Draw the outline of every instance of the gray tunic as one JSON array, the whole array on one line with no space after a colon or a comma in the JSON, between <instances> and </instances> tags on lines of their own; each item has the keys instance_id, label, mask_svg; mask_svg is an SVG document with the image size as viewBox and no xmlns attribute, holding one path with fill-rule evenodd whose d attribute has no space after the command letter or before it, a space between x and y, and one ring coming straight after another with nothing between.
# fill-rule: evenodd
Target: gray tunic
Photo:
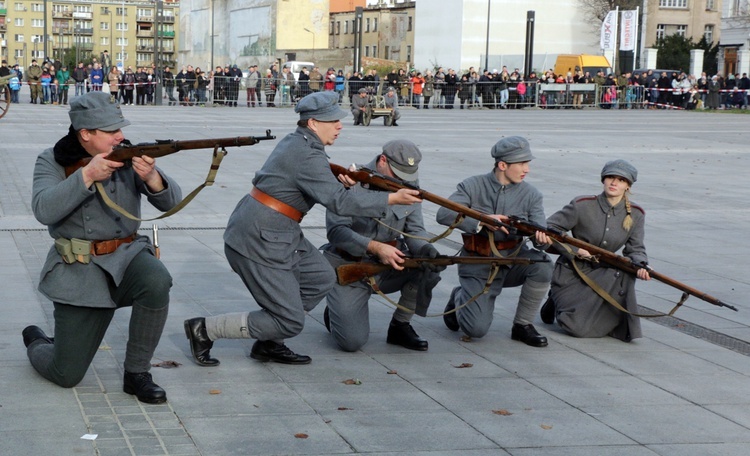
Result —
<instances>
[{"instance_id":1,"label":"gray tunic","mask_svg":"<svg viewBox=\"0 0 750 456\"><path fill-rule=\"evenodd\" d=\"M368 97L360 97L358 93L352 98L351 107L351 112L353 115L355 120L359 119L359 117L363 112L361 108L365 108L369 105L369 101Z\"/></svg>"},{"instance_id":2,"label":"gray tunic","mask_svg":"<svg viewBox=\"0 0 750 456\"><path fill-rule=\"evenodd\" d=\"M639 319L616 309L607 303L580 279L565 255L561 255L556 264L551 284L550 297L554 302L558 324L571 335L578 337L602 337L607 335L628 341L642 336ZM633 225L628 233L622 226L626 213L624 200L614 207L609 205L603 193L597 196L580 196L547 219L547 226L564 232L569 231L576 238L612 252L618 252L622 247L622 255L631 259L633 263L639 264L648 262L644 244L644 225L645 211L631 202ZM595 269L586 261L577 261L579 268L619 303L630 312L637 312L635 289L636 277L600 263Z\"/></svg>"},{"instance_id":3,"label":"gray tunic","mask_svg":"<svg viewBox=\"0 0 750 456\"><path fill-rule=\"evenodd\" d=\"M398 240L397 248L414 255L427 243L425 240L405 237L369 217L349 217L339 215L329 210L326 214L327 235L329 243L321 247L333 267L354 262L351 257L364 257L362 261L378 261L367 257L367 246L371 240L385 243ZM356 351L367 341L370 331L368 309L369 298L373 292L369 284L361 281L344 286L336 284L326 298L330 314L331 333L338 344L346 351ZM389 205L386 216L378 219L386 225L404 233L425 238L429 237L424 227L421 203L410 205ZM387 294L402 290L400 304L413 310L416 306L416 297L412 290L406 293L402 291L405 286L419 282L423 272L418 269L401 271L389 270L378 275L376 282L381 291ZM357 186L350 189L351 193L383 193ZM366 167L375 170L377 161L373 159ZM415 292L418 286L412 285ZM342 257L341 251L346 252Z\"/></svg>"},{"instance_id":4,"label":"gray tunic","mask_svg":"<svg viewBox=\"0 0 750 456\"><path fill-rule=\"evenodd\" d=\"M126 237L138 230L140 223L122 216L108 207L96 192L95 187L88 188L84 186L81 168L66 178L64 168L55 161L51 147L38 156L35 167L32 194L32 206L34 214L38 221L48 226L48 231L53 238L76 238L88 240L107 240ZM108 255L92 256L89 264L65 264L53 245L42 268L39 289L47 298L55 302L85 307L116 308L116 304L111 300L109 284L119 285L128 266L135 256L145 249L152 249L148 237L139 235L135 241L121 246L114 252ZM111 199L120 206L135 216L140 216L141 195L145 195L150 203L159 210L168 211L182 199L180 186L160 170L166 188L158 193L152 193L130 166L126 165L113 173L110 179L102 182Z\"/></svg>"},{"instance_id":5,"label":"gray tunic","mask_svg":"<svg viewBox=\"0 0 750 456\"><path fill-rule=\"evenodd\" d=\"M551 263L542 262L529 265L516 265L502 268L495 278L488 293L480 294L491 270L491 265L478 265L458 264L460 288L454 293L454 304L458 307L476 295L477 299L458 312L458 320L462 330L471 337L481 337L486 334L493 319L494 303L504 287L520 286L529 281L538 284L545 284L549 282L552 269ZM457 191L450 196L450 200L486 214L501 214L518 217L535 224L545 225L542 194L534 187L526 182L516 184L504 185L499 182L492 171L486 174L471 177L458 184ZM523 258L546 259L546 254L530 248L523 241L516 255ZM437 221L447 227L455 221L457 213L441 206L437 213ZM476 233L479 224L478 220L466 217L457 228L468 233ZM522 236L514 234L505 235L502 231L494 231L495 242L521 240ZM511 255L518 247L499 251L504 256ZM520 306L524 298L524 286L519 301ZM471 255L462 248L461 256ZM483 236L487 236L486 229L478 233Z\"/></svg>"},{"instance_id":6,"label":"gray tunic","mask_svg":"<svg viewBox=\"0 0 750 456\"><path fill-rule=\"evenodd\" d=\"M333 286L335 279L334 271L322 255L304 236L299 223L264 205L247 195L239 203L230 217L224 236L228 260L234 271L238 273L262 310L249 313L242 337L279 341L297 334L303 329L305 312L314 308ZM254 187L306 214L317 202L334 212L344 215L361 215L367 217L385 217L388 197L386 192L357 193L347 190L332 173L323 144L315 134L306 128L298 127L296 131L282 139L253 179Z\"/></svg>"}]
</instances>

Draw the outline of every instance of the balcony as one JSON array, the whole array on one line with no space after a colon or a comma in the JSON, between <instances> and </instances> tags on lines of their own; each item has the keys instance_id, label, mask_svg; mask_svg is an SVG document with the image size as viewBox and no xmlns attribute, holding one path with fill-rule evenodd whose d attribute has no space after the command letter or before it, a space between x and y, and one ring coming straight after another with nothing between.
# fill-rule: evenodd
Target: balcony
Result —
<instances>
[{"instance_id":1,"label":"balcony","mask_svg":"<svg viewBox=\"0 0 750 456\"><path fill-rule=\"evenodd\" d=\"M174 38L175 36L175 32L173 31L160 31L159 34L160 37L167 38Z\"/></svg>"},{"instance_id":2,"label":"balcony","mask_svg":"<svg viewBox=\"0 0 750 456\"><path fill-rule=\"evenodd\" d=\"M90 51L93 50L93 43L78 43L73 45L78 48L78 49L86 51Z\"/></svg>"},{"instance_id":3,"label":"balcony","mask_svg":"<svg viewBox=\"0 0 750 456\"><path fill-rule=\"evenodd\" d=\"M0 16L3 16L7 15L7 8L0 8Z\"/></svg>"},{"instance_id":4,"label":"balcony","mask_svg":"<svg viewBox=\"0 0 750 456\"><path fill-rule=\"evenodd\" d=\"M136 35L138 37L152 37L155 35L154 34L153 30L149 29L147 30L137 30Z\"/></svg>"},{"instance_id":5,"label":"balcony","mask_svg":"<svg viewBox=\"0 0 750 456\"><path fill-rule=\"evenodd\" d=\"M67 11L61 12L59 12L53 11L52 15L53 19L72 19L72 12Z\"/></svg>"},{"instance_id":6,"label":"balcony","mask_svg":"<svg viewBox=\"0 0 750 456\"><path fill-rule=\"evenodd\" d=\"M137 21L140 22L150 22L148 23L154 22L154 16L139 15L138 17L137 15Z\"/></svg>"},{"instance_id":7,"label":"balcony","mask_svg":"<svg viewBox=\"0 0 750 456\"><path fill-rule=\"evenodd\" d=\"M171 16L163 16L162 18L162 22L166 24L173 24L175 21L175 17L170 15Z\"/></svg>"},{"instance_id":8,"label":"balcony","mask_svg":"<svg viewBox=\"0 0 750 456\"><path fill-rule=\"evenodd\" d=\"M94 28L78 28L73 30L76 34L83 35L93 35Z\"/></svg>"},{"instance_id":9,"label":"balcony","mask_svg":"<svg viewBox=\"0 0 750 456\"><path fill-rule=\"evenodd\" d=\"M150 45L139 45L137 50L139 51L137 52L154 52L154 46Z\"/></svg>"}]
</instances>

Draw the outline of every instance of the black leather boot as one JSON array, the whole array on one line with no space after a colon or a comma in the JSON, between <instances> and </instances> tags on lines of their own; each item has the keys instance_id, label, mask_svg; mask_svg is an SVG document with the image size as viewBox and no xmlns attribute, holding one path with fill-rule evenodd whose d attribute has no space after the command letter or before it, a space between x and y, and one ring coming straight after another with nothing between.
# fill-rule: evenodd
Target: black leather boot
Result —
<instances>
[{"instance_id":1,"label":"black leather boot","mask_svg":"<svg viewBox=\"0 0 750 456\"><path fill-rule=\"evenodd\" d=\"M140 402L152 404L157 404L167 402L166 391L153 382L150 372L132 373L125 371L123 385L123 391L128 394L135 395Z\"/></svg>"},{"instance_id":2,"label":"black leather boot","mask_svg":"<svg viewBox=\"0 0 750 456\"><path fill-rule=\"evenodd\" d=\"M307 364L311 363L311 357L304 355L299 355L290 350L286 345L277 343L273 341L262 341L258 340L254 344L251 350L250 357L260 361L273 361L278 363L296 365Z\"/></svg>"},{"instance_id":3,"label":"black leather boot","mask_svg":"<svg viewBox=\"0 0 750 456\"><path fill-rule=\"evenodd\" d=\"M544 347L548 345L547 338L539 334L532 324L523 325L518 323L515 323L512 328L512 339L515 340L520 341L530 346L539 347Z\"/></svg>"},{"instance_id":4,"label":"black leather boot","mask_svg":"<svg viewBox=\"0 0 750 456\"><path fill-rule=\"evenodd\" d=\"M540 310L540 314L542 321L546 324L550 324L554 323L555 317L555 307L553 299L549 297Z\"/></svg>"},{"instance_id":5,"label":"black leather boot","mask_svg":"<svg viewBox=\"0 0 750 456\"><path fill-rule=\"evenodd\" d=\"M415 331L409 322L400 322L392 320L389 326L386 340L388 344L399 345L410 350L423 351L428 350L428 341L420 337Z\"/></svg>"},{"instance_id":6,"label":"black leather boot","mask_svg":"<svg viewBox=\"0 0 750 456\"><path fill-rule=\"evenodd\" d=\"M22 332L24 344L27 347L36 341L41 341L46 344L50 344L54 343L54 339L49 337L44 333L42 329L37 326L27 326Z\"/></svg>"},{"instance_id":7,"label":"black leather boot","mask_svg":"<svg viewBox=\"0 0 750 456\"><path fill-rule=\"evenodd\" d=\"M192 318L194 319L185 320L184 325L185 332L190 344L191 351L193 358L198 365L205 366L216 366L221 363L218 359L211 357L210 350L214 345L207 335L205 324L205 317Z\"/></svg>"},{"instance_id":8,"label":"black leather boot","mask_svg":"<svg viewBox=\"0 0 750 456\"><path fill-rule=\"evenodd\" d=\"M455 295L460 287L455 287L452 291L448 302L444 310L443 320L447 328L453 331L458 331L460 328L458 321L456 312L449 312L455 309L455 301L454 303Z\"/></svg>"}]
</instances>

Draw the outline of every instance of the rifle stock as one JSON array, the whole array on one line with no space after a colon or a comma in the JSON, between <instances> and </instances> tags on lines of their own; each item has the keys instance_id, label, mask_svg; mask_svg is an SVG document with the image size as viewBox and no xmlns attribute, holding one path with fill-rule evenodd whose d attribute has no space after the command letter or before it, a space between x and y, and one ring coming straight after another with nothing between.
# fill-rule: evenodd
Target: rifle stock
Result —
<instances>
[{"instance_id":1,"label":"rifle stock","mask_svg":"<svg viewBox=\"0 0 750 456\"><path fill-rule=\"evenodd\" d=\"M435 258L404 258L404 263L401 264L404 268L409 269L419 268L424 264L431 264L437 266L446 266L456 264L479 264L502 265L528 264L547 261L545 260L535 260L527 258L509 258L487 257L461 256L439 256ZM356 263L344 264L336 267L337 280L340 285L347 285L392 269L392 265L372 262L358 262Z\"/></svg>"},{"instance_id":2,"label":"rifle stock","mask_svg":"<svg viewBox=\"0 0 750 456\"><path fill-rule=\"evenodd\" d=\"M505 223L486 214L439 196L389 177L380 175L374 171L365 168L355 171L351 171L339 165L331 164L332 173L345 175L356 181L369 184L383 190L394 191L404 188L417 189L421 198L489 225L504 227L510 231L526 236L532 236L539 230L556 241L586 250L603 262L611 266L635 275L642 266L635 265L627 258L556 231L511 216L509 222ZM661 282L716 306L726 307L737 312L737 308L714 297L649 268L649 273L651 277Z\"/></svg>"}]
</instances>

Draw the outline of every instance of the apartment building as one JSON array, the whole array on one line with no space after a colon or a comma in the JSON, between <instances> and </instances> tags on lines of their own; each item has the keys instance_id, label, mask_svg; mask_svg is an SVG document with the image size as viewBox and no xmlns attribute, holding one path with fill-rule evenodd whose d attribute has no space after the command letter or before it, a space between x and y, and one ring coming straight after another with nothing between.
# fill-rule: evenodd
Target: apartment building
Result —
<instances>
[{"instance_id":1,"label":"apartment building","mask_svg":"<svg viewBox=\"0 0 750 456\"><path fill-rule=\"evenodd\" d=\"M25 69L33 58L41 62L47 58L67 62L79 61L90 62L92 58L99 58L104 50L108 51L113 63L126 67L149 66L158 59L163 65L175 61L178 49L176 37L178 30L179 0L147 1L143 0L103 1L94 2L82 1L27 0L0 0L0 38L2 46L0 53L11 65L17 63ZM157 17L157 7L163 11L161 17ZM157 26L161 24L157 34Z\"/></svg>"},{"instance_id":2,"label":"apartment building","mask_svg":"<svg viewBox=\"0 0 750 456\"><path fill-rule=\"evenodd\" d=\"M644 26L642 32L642 43L644 47L653 47L658 39L676 34L692 39L697 43L704 35L707 42L718 43L721 35L721 6L722 0L650 0L645 2Z\"/></svg>"}]
</instances>

